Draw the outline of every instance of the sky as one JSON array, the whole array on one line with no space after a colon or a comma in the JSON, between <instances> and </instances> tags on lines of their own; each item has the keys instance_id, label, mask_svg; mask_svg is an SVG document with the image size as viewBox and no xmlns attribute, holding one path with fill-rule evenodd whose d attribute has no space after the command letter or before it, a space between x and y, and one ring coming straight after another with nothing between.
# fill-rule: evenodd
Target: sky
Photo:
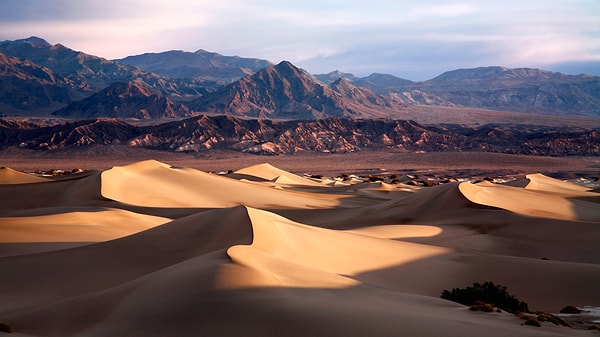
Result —
<instances>
[{"instance_id":1,"label":"sky","mask_svg":"<svg viewBox=\"0 0 600 337\"><path fill-rule=\"evenodd\" d=\"M462 1L428 0L411 1L399 0L200 0L0 0L0 41L38 36L53 44L59 43L76 50L109 59L116 59L138 54L171 50L195 51L202 49L226 55L265 59L275 63L286 60L316 75L336 70L363 77L373 73L384 73L415 81L428 80L448 70L486 66L503 66L511 68L529 67L574 74L582 73L600 75L600 0L468 0Z\"/></svg>"}]
</instances>

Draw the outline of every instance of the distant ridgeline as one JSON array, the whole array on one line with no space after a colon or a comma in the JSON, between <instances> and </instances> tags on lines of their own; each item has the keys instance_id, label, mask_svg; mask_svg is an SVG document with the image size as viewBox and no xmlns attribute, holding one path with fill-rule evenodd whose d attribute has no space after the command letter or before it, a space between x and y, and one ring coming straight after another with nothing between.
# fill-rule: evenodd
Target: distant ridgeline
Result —
<instances>
[{"instance_id":1,"label":"distant ridgeline","mask_svg":"<svg viewBox=\"0 0 600 337\"><path fill-rule=\"evenodd\" d=\"M468 108L569 116L600 117L600 77L587 75L569 75L537 69L519 68L487 67L449 71L427 81L415 82L384 74L375 74L362 78L335 70L328 74L312 75L286 61L275 65L265 60L222 55L201 50L194 52L172 51L131 56L120 60L109 60L72 50L60 44L52 45L40 38L32 37L26 39L0 42L0 115L38 117L58 116L72 118L114 117L119 118L154 119L183 118L201 113L228 114L243 117L298 119L315 119L332 117L405 119L410 107L418 106Z\"/></svg>"}]
</instances>

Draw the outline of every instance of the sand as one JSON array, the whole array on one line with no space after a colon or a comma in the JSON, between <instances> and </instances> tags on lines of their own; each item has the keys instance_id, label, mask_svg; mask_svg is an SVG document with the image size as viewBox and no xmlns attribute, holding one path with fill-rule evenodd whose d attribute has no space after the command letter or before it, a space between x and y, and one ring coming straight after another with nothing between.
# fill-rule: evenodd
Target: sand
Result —
<instances>
[{"instance_id":1,"label":"sand","mask_svg":"<svg viewBox=\"0 0 600 337\"><path fill-rule=\"evenodd\" d=\"M598 332L572 329L542 322L542 327L525 326L520 318L505 312L486 313L469 311L468 307L439 298L442 290L488 281L500 284L534 310L557 312L566 305L600 306L600 193L539 174L530 174L506 184L453 182L427 187L352 179L316 178L294 174L268 164L256 164L229 174L215 174L148 160L103 170L85 172L54 179L34 176L3 167L0 176L0 321L10 324L17 336L508 336L593 336Z\"/></svg>"}]
</instances>

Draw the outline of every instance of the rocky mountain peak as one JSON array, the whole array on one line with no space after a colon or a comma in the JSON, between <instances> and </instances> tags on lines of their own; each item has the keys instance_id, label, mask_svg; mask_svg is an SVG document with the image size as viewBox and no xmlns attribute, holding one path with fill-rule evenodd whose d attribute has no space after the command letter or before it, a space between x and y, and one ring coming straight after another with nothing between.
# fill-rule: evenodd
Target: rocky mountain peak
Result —
<instances>
[{"instance_id":1,"label":"rocky mountain peak","mask_svg":"<svg viewBox=\"0 0 600 337\"><path fill-rule=\"evenodd\" d=\"M238 115L243 115L248 117L314 119L333 116L362 117L372 116L383 117L389 107L383 98L364 88L359 88L351 84L346 80L341 80L331 87L315 80L308 74L287 61L283 61L275 66L267 67L251 76L246 77L200 99L190 105L198 111L223 112Z\"/></svg>"},{"instance_id":2,"label":"rocky mountain peak","mask_svg":"<svg viewBox=\"0 0 600 337\"><path fill-rule=\"evenodd\" d=\"M326 84L330 84L336 81L341 78L347 79L351 82L359 79L357 77L350 73L345 73L338 70L336 70L326 74L319 74L313 75L316 79Z\"/></svg>"},{"instance_id":3,"label":"rocky mountain peak","mask_svg":"<svg viewBox=\"0 0 600 337\"><path fill-rule=\"evenodd\" d=\"M216 53L200 49L195 52L189 52L174 50L158 53L148 53L126 57L117 61L121 63L134 66L144 70L167 76L174 78L183 79L199 78L204 80L230 82L237 80L245 76L250 75L259 70L272 65L269 61L264 60L234 56L226 56Z\"/></svg>"},{"instance_id":4,"label":"rocky mountain peak","mask_svg":"<svg viewBox=\"0 0 600 337\"><path fill-rule=\"evenodd\" d=\"M34 47L44 48L49 47L52 45L45 40L39 37L35 36L31 36L31 37L19 40L16 40L22 43L30 45Z\"/></svg>"},{"instance_id":5,"label":"rocky mountain peak","mask_svg":"<svg viewBox=\"0 0 600 337\"><path fill-rule=\"evenodd\" d=\"M103 117L124 118L147 119L160 119L167 118L188 117L192 115L189 109L181 104L172 101L158 92L154 92L152 88L138 81L139 82L117 82L83 100L74 102L64 108L54 112L53 114L66 117L87 118Z\"/></svg>"},{"instance_id":6,"label":"rocky mountain peak","mask_svg":"<svg viewBox=\"0 0 600 337\"><path fill-rule=\"evenodd\" d=\"M273 68L283 74L294 74L298 75L302 73L300 69L293 65L291 62L284 60L279 63L273 67Z\"/></svg>"},{"instance_id":7,"label":"rocky mountain peak","mask_svg":"<svg viewBox=\"0 0 600 337\"><path fill-rule=\"evenodd\" d=\"M358 95L364 94L371 95L376 95L372 92L366 88L354 86L350 81L344 78L340 78L333 83L329 85L334 91L340 94L345 97L352 98L350 97L355 97Z\"/></svg>"},{"instance_id":8,"label":"rocky mountain peak","mask_svg":"<svg viewBox=\"0 0 600 337\"><path fill-rule=\"evenodd\" d=\"M383 93L387 93L391 91L396 91L401 90L402 87L413 84L414 82L388 74L374 73L366 77L355 80L353 84L357 86L368 88L373 91L380 94Z\"/></svg>"},{"instance_id":9,"label":"rocky mountain peak","mask_svg":"<svg viewBox=\"0 0 600 337\"><path fill-rule=\"evenodd\" d=\"M131 81L129 82L117 82L108 87L103 93L107 96L112 96L116 95L122 97L132 97L140 95L147 97L153 95L152 90L149 86L140 81Z\"/></svg>"}]
</instances>

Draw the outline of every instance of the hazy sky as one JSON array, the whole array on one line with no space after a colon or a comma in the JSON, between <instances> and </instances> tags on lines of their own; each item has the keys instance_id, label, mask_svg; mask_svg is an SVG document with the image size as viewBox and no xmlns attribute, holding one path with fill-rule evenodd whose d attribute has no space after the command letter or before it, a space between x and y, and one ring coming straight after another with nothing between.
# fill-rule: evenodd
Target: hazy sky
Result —
<instances>
[{"instance_id":1,"label":"hazy sky","mask_svg":"<svg viewBox=\"0 0 600 337\"><path fill-rule=\"evenodd\" d=\"M405 1L399 0L293 0L164 0L0 0L0 40L13 40L36 35L53 44L60 43L70 48L110 59L150 52L173 50L193 51L203 49L223 54L266 59L276 63L282 60L288 60L312 73L326 73L336 69L363 77L377 71L413 80L430 79L447 70L493 65L512 67L533 67L576 74L585 73L600 75L600 0L474 0L456 1L434 0Z\"/></svg>"}]
</instances>

